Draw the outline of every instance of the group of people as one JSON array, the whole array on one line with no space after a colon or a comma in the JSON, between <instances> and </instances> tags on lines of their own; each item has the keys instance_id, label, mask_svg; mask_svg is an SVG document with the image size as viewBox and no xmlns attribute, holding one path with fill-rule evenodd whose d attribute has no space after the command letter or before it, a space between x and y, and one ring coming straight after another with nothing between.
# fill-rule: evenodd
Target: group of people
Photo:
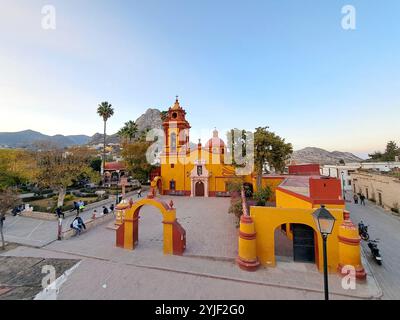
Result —
<instances>
[{"instance_id":1,"label":"group of people","mask_svg":"<svg viewBox=\"0 0 400 320\"><path fill-rule=\"evenodd\" d=\"M76 210L77 213L75 218L73 221L70 226L71 228L72 229L76 231L76 235L78 236L81 234L82 230L86 229L86 226L82 219L79 215L84 209L85 208L85 204L83 201L79 200L78 202L74 201L74 207L72 211ZM111 213L114 214L115 210L115 204L110 204L112 205L108 208L107 206L103 206L103 214L106 215ZM58 207L55 211L56 215L57 213L58 218L61 218L65 219L65 217L64 213L60 207ZM137 193L138 198L142 197L142 191L140 188ZM94 210L93 215L97 215L97 210Z\"/></svg>"},{"instance_id":2,"label":"group of people","mask_svg":"<svg viewBox=\"0 0 400 320\"><path fill-rule=\"evenodd\" d=\"M361 194L354 194L353 199L354 199L354 203L357 204L359 203L359 199L360 201L360 205L364 205L365 207L365 200L366 198L363 193L359 193Z\"/></svg>"},{"instance_id":3,"label":"group of people","mask_svg":"<svg viewBox=\"0 0 400 320\"><path fill-rule=\"evenodd\" d=\"M74 201L74 206L73 210L76 210L77 214L81 213L85 208L85 204L84 201L80 200L77 202Z\"/></svg>"},{"instance_id":4,"label":"group of people","mask_svg":"<svg viewBox=\"0 0 400 320\"><path fill-rule=\"evenodd\" d=\"M111 204L110 208L109 209L105 206L103 206L103 214L106 215L110 213L110 212L114 214L115 208L114 204Z\"/></svg>"}]
</instances>

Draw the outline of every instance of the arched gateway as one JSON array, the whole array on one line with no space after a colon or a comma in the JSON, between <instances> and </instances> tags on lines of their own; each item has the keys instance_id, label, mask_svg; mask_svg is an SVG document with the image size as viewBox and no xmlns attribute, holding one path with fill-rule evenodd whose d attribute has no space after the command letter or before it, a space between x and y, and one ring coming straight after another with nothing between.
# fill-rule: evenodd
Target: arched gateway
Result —
<instances>
[{"instance_id":1,"label":"arched gateway","mask_svg":"<svg viewBox=\"0 0 400 320\"><path fill-rule=\"evenodd\" d=\"M147 198L136 202L127 204L121 204L117 206L117 215L119 211L120 213L116 223L119 226L116 231L116 246L126 249L134 250L138 243L139 225L139 214L142 207L148 205L155 207L160 210L160 211L163 216L163 232L164 236L163 247L164 254L182 255L186 247L186 232L176 219L176 209L160 200L152 198Z\"/></svg>"}]
</instances>

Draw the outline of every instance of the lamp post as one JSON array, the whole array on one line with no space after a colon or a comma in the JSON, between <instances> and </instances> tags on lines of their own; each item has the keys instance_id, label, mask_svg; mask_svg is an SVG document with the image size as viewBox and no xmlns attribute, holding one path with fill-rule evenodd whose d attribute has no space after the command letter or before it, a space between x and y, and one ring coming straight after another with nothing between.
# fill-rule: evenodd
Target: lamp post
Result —
<instances>
[{"instance_id":1,"label":"lamp post","mask_svg":"<svg viewBox=\"0 0 400 320\"><path fill-rule=\"evenodd\" d=\"M321 208L317 209L313 214L313 218L322 237L323 241L323 245L324 275L324 284L325 300L329 300L328 277L327 249L327 239L329 234L331 234L336 220L334 216L326 209L324 205L321 205Z\"/></svg>"}]
</instances>

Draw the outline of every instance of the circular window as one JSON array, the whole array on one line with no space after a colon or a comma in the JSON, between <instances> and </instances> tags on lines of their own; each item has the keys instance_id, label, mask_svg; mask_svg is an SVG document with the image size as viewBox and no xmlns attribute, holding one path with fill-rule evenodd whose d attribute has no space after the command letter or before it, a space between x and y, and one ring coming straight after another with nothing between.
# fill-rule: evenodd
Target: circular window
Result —
<instances>
[{"instance_id":1,"label":"circular window","mask_svg":"<svg viewBox=\"0 0 400 320\"><path fill-rule=\"evenodd\" d=\"M173 119L176 119L177 117L177 113L173 113L172 116Z\"/></svg>"}]
</instances>

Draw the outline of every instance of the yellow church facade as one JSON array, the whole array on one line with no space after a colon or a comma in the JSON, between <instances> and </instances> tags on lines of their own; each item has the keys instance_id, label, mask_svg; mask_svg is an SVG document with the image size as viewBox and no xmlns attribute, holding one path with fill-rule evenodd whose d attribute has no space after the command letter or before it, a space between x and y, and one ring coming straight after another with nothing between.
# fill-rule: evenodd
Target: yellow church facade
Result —
<instances>
[{"instance_id":1,"label":"yellow church facade","mask_svg":"<svg viewBox=\"0 0 400 320\"><path fill-rule=\"evenodd\" d=\"M237 177L233 166L225 163L226 146L223 140L219 138L217 130L214 130L212 138L203 146L200 141L195 149L190 149L189 144L189 137L190 125L186 118L186 113L177 99L172 107L168 111L168 115L163 123L163 127L165 136L164 149L160 157L161 165L161 178L158 183L158 187L161 193L165 195L182 195L196 197L203 197L222 196L227 195L227 183L231 180ZM251 175L243 177L244 182L252 182Z\"/></svg>"},{"instance_id":2,"label":"yellow church facade","mask_svg":"<svg viewBox=\"0 0 400 320\"><path fill-rule=\"evenodd\" d=\"M243 213L240 222L237 263L243 270L254 271L260 266L273 267L277 265L276 252L283 246L293 246L292 255L294 261L315 263L318 269L322 271L322 239L312 215L322 205L329 209L336 220L332 233L328 240L328 271L345 275L350 266L358 279L365 279L366 273L361 263L360 240L357 229L350 219L350 213L345 210L345 202L342 196L341 180L321 176L319 165L308 164L289 166L289 174L279 175L266 175L262 177L262 187L269 187L274 194L270 201L276 204L272 207L248 206L243 189L242 196ZM228 155L224 141L220 139L216 129L204 147L199 140L197 147L190 149L189 144L190 123L186 120L186 113L176 98L174 105L170 107L163 123L164 135L164 147L160 157L161 167L152 179L151 189L147 200L137 206L131 205L131 212L136 210L145 204L154 204L157 188L162 195L176 195L200 197L229 196L228 183L239 178L256 192L256 179L253 173L246 175L236 175L235 167L226 163L225 159ZM183 229L173 221L163 220L167 223L175 223L173 228L164 233L164 252L170 254L182 254L186 244L178 239L185 239ZM117 246L134 248L137 227L128 223L137 223L134 218L117 231ZM164 204L159 207L168 210L173 210L173 200L170 205ZM132 216L138 217L138 213Z\"/></svg>"}]
</instances>

